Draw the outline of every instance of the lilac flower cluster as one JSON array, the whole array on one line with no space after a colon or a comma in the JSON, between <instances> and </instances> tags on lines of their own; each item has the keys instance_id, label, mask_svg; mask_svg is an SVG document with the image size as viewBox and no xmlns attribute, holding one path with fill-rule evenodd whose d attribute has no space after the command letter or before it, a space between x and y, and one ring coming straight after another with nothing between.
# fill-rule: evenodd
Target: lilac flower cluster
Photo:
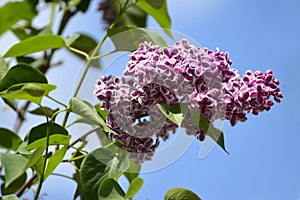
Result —
<instances>
[{"instance_id":1,"label":"lilac flower cluster","mask_svg":"<svg viewBox=\"0 0 300 200\"><path fill-rule=\"evenodd\" d=\"M150 159L159 144L159 138L166 140L169 136L169 132L176 132L177 125L170 121L161 113L156 104L161 101L171 106L177 103L186 103L191 110L196 110L202 113L211 124L218 119L229 120L233 127L239 121L246 121L246 113L252 113L256 115L264 110L268 111L273 104L272 97L278 103L283 96L278 87L279 83L270 70L265 73L247 71L242 78L235 69L229 67L232 63L227 52L225 53L219 50L213 51L206 48L199 48L192 45L185 39L177 42L172 46L162 48L147 42L141 44L137 50L131 54L122 78L109 76L100 78L96 85L95 95L101 102L101 108L108 110L107 122L110 128L119 133L110 136L111 140L118 140L136 161L140 163ZM188 112L181 126L186 129L187 134L196 136L199 140L204 141L206 133L198 127L191 123L191 116Z\"/></svg>"}]
</instances>

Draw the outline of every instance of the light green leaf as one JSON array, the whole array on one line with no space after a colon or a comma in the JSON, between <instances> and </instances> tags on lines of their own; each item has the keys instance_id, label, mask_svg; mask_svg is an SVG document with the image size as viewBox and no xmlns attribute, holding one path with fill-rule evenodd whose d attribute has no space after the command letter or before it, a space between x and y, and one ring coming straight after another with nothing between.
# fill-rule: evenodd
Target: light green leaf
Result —
<instances>
[{"instance_id":1,"label":"light green leaf","mask_svg":"<svg viewBox=\"0 0 300 200\"><path fill-rule=\"evenodd\" d=\"M176 187L178 188L173 188L169 190L166 194L164 198L164 200L195 200L201 200L195 193L187 189L183 188L180 188Z\"/></svg>"},{"instance_id":2,"label":"light green leaf","mask_svg":"<svg viewBox=\"0 0 300 200\"><path fill-rule=\"evenodd\" d=\"M93 200L98 200L98 190L101 183L107 178L112 178L117 179L121 176L123 172L127 170L129 166L129 161L127 156L122 152L117 153L115 149L113 150L102 148L98 148L87 155L83 161L81 167L80 171L81 179L83 186L84 192L86 196L86 199Z\"/></svg>"},{"instance_id":3,"label":"light green leaf","mask_svg":"<svg viewBox=\"0 0 300 200\"><path fill-rule=\"evenodd\" d=\"M7 187L15 180L23 174L24 172L23 170L26 165L28 161L26 158L18 154L2 153L0 155L0 159L5 169L5 187Z\"/></svg>"},{"instance_id":4,"label":"light green leaf","mask_svg":"<svg viewBox=\"0 0 300 200\"><path fill-rule=\"evenodd\" d=\"M71 137L70 135L65 136L67 135L54 134L49 137L49 145L68 145L70 141ZM41 138L43 139L40 139L31 143L24 148L27 150L29 150L41 147L45 147L46 145L46 138Z\"/></svg>"},{"instance_id":5,"label":"light green leaf","mask_svg":"<svg viewBox=\"0 0 300 200\"><path fill-rule=\"evenodd\" d=\"M171 27L171 20L168 13L167 6L167 1L165 0L137 0L136 5L142 9L147 13L153 17L160 25L163 28L170 29Z\"/></svg>"},{"instance_id":6,"label":"light green leaf","mask_svg":"<svg viewBox=\"0 0 300 200\"><path fill-rule=\"evenodd\" d=\"M0 82L0 92L6 90L11 86L16 84L25 83L48 83L48 82L44 74L43 74L38 70L28 65L24 64L18 64L11 68Z\"/></svg>"},{"instance_id":7,"label":"light green leaf","mask_svg":"<svg viewBox=\"0 0 300 200\"><path fill-rule=\"evenodd\" d=\"M15 194L11 194L9 195L5 195L7 196L0 197L0 200L19 200L19 199Z\"/></svg>"},{"instance_id":8,"label":"light green leaf","mask_svg":"<svg viewBox=\"0 0 300 200\"><path fill-rule=\"evenodd\" d=\"M72 98L71 102L72 106L72 112L82 117L87 122L92 125L101 125L107 133L108 132L112 132L112 130L108 128L108 127L103 119L98 115L97 111L94 106L87 102L78 98Z\"/></svg>"},{"instance_id":9,"label":"light green leaf","mask_svg":"<svg viewBox=\"0 0 300 200\"><path fill-rule=\"evenodd\" d=\"M62 10L65 11L70 10L72 8L78 5L81 1L82 0L72 0L68 1L68 2L67 6Z\"/></svg>"},{"instance_id":10,"label":"light green leaf","mask_svg":"<svg viewBox=\"0 0 300 200\"><path fill-rule=\"evenodd\" d=\"M28 161L28 162L24 168L24 171L29 168L36 164L41 157L42 157L43 153L44 152L46 147L44 146L40 146L42 147L37 147L37 149L29 156Z\"/></svg>"},{"instance_id":11,"label":"light green leaf","mask_svg":"<svg viewBox=\"0 0 300 200\"><path fill-rule=\"evenodd\" d=\"M100 185L98 193L98 198L102 200L124 200L124 196L125 194L121 187L118 183L117 181L116 181L112 178L106 178Z\"/></svg>"},{"instance_id":12,"label":"light green leaf","mask_svg":"<svg viewBox=\"0 0 300 200\"><path fill-rule=\"evenodd\" d=\"M124 176L129 180L127 181L131 182L137 177L138 177L141 167L140 165L135 164L135 163L131 158L130 160L130 166L126 171L125 173L124 171Z\"/></svg>"},{"instance_id":13,"label":"light green leaf","mask_svg":"<svg viewBox=\"0 0 300 200\"><path fill-rule=\"evenodd\" d=\"M7 63L5 62L3 57L0 55L0 82L7 73L9 71Z\"/></svg>"},{"instance_id":14,"label":"light green leaf","mask_svg":"<svg viewBox=\"0 0 300 200\"><path fill-rule=\"evenodd\" d=\"M50 49L53 49L65 47L65 43L63 38L57 35L53 35L49 34L51 35L40 35L31 37L20 42L14 45L8 50L4 56L5 58L8 57L22 56L25 55L42 51Z\"/></svg>"},{"instance_id":15,"label":"light green leaf","mask_svg":"<svg viewBox=\"0 0 300 200\"><path fill-rule=\"evenodd\" d=\"M63 159L67 151L68 147L66 144L65 146L61 148L56 152L55 151L54 155L49 158L47 162L47 167L44 175L44 179L45 181L50 174L51 176L51 174L56 168Z\"/></svg>"},{"instance_id":16,"label":"light green leaf","mask_svg":"<svg viewBox=\"0 0 300 200\"><path fill-rule=\"evenodd\" d=\"M14 25L22 19L23 19L30 22L35 16L35 14L31 6L28 2L24 1L20 2L10 2L6 4L2 7L0 9L0 35L1 35L8 30Z\"/></svg>"},{"instance_id":17,"label":"light green leaf","mask_svg":"<svg viewBox=\"0 0 300 200\"><path fill-rule=\"evenodd\" d=\"M7 99L18 99L25 100L37 103L39 106L44 96L46 96L52 91L56 89L55 85L48 84L34 83L26 83L24 84L17 84L10 87L7 90L0 92L0 96Z\"/></svg>"},{"instance_id":18,"label":"light green leaf","mask_svg":"<svg viewBox=\"0 0 300 200\"><path fill-rule=\"evenodd\" d=\"M20 145L22 141L22 139L15 133L9 130L4 128L0 128L0 148L5 148L7 149L16 151Z\"/></svg>"},{"instance_id":19,"label":"light green leaf","mask_svg":"<svg viewBox=\"0 0 300 200\"><path fill-rule=\"evenodd\" d=\"M116 51L133 51L137 49L141 43L145 42L146 41L161 46L159 47L164 47L168 46L164 39L158 34L156 32L152 31L142 28L138 28L134 26L121 26L123 27L119 27L112 29L108 30L108 34L114 45Z\"/></svg>"},{"instance_id":20,"label":"light green leaf","mask_svg":"<svg viewBox=\"0 0 300 200\"><path fill-rule=\"evenodd\" d=\"M173 106L169 106L165 103L163 102L161 102L157 103L157 105L158 107L164 115L170 120L176 124L176 125L181 126L181 124L184 119L187 112L187 109L183 109L185 108L183 106L181 110L181 104L174 104Z\"/></svg>"},{"instance_id":21,"label":"light green leaf","mask_svg":"<svg viewBox=\"0 0 300 200\"><path fill-rule=\"evenodd\" d=\"M138 178L133 179L130 184L127 192L125 196L125 197L130 199L134 197L133 196L137 194L137 193L140 189L142 186L144 181L143 180L143 179L136 177Z\"/></svg>"}]
</instances>

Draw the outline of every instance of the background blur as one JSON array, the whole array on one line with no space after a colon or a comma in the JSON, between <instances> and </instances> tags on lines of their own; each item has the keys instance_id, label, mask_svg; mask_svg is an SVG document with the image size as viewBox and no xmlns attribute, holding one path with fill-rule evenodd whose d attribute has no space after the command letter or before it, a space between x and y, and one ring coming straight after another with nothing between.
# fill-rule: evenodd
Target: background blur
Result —
<instances>
[{"instance_id":1,"label":"background blur","mask_svg":"<svg viewBox=\"0 0 300 200\"><path fill-rule=\"evenodd\" d=\"M246 0L242 1L234 0L173 0L168 2L169 11L172 21L172 29L182 33L192 38L200 44L211 49L218 47L224 51L229 51L233 62L232 67L237 68L242 75L247 69L265 71L270 68L281 82L280 87L284 96L282 103L276 105L269 111L253 117L249 115L246 123L240 123L233 128L226 122L223 129L225 136L226 147L230 154L229 156L220 148L215 146L208 156L202 159L198 157L201 144L196 139L178 160L166 167L152 172L140 174L145 182L135 199L140 200L148 199L153 200L163 199L165 193L172 187L185 187L195 192L204 200L272 200L300 200L300 134L298 130L300 107L300 67L300 58L299 54L300 40L300 1L296 0L277 1L263 0ZM63 102L68 102L83 63L66 51L62 51L54 60L64 60L64 65L50 70L48 75L50 83L58 85L58 89L50 94ZM104 33L104 26L101 20L101 13L97 12L99 0L92 0L92 5L87 14L75 17L69 24L64 35L69 35L76 32L87 33L99 41ZM44 199L72 199L76 188L72 180L52 175L43 186ZM92 96L95 80L102 74L101 70L92 68L80 94L80 98L96 101ZM0 126L9 128L13 126L16 115L12 112L3 108L4 104L0 101ZM0 40L0 54L4 53L16 39L10 33L6 33ZM31 126L39 123L41 119L28 115L29 119L22 129L25 134ZM106 70L105 74L120 75L124 69L126 61L123 65L115 66ZM36 23L41 25L46 23L49 15L48 10L44 7L45 11ZM58 168L57 173L65 172L73 168L67 164L63 164ZM148 27L159 27L153 19L149 18ZM125 179L120 180L125 189L128 185ZM80 135L80 127L73 130ZM90 149L95 148L97 144L93 143ZM0 5L7 1L0 0Z\"/></svg>"}]
</instances>

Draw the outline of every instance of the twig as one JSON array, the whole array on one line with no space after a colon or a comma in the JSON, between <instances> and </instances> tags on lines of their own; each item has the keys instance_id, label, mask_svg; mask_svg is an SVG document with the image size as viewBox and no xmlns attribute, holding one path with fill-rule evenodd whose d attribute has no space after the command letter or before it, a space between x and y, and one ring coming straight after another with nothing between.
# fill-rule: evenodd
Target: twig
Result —
<instances>
[{"instance_id":1,"label":"twig","mask_svg":"<svg viewBox=\"0 0 300 200\"><path fill-rule=\"evenodd\" d=\"M37 177L37 175L35 172L32 177L18 190L20 191L17 191L16 195L17 197L21 197L24 192L26 189L31 187L31 186L34 182Z\"/></svg>"}]
</instances>

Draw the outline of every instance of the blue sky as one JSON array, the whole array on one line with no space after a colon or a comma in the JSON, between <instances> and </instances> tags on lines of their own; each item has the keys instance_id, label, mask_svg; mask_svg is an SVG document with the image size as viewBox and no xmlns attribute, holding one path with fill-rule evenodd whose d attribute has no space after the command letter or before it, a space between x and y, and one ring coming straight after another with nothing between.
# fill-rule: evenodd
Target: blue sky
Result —
<instances>
[{"instance_id":1,"label":"blue sky","mask_svg":"<svg viewBox=\"0 0 300 200\"><path fill-rule=\"evenodd\" d=\"M156 171L140 174L144 181L144 186L134 199L141 200L147 199L152 200L162 199L167 190L173 187L185 187L195 191L203 200L241 200L300 200L300 136L298 131L300 107L300 92L298 80L300 80L300 60L299 51L300 41L299 37L300 33L300 1L295 0L277 1L266 0L262 1L214 0L191 0L187 1L177 0L168 1L169 12L172 19L172 29L180 32L192 38L203 46L213 49L217 47L224 51L229 51L235 68L242 74L248 69L264 71L271 68L275 75L281 82L280 87L284 95L282 103L274 106L269 112L265 112L253 117L249 115L246 123L240 123L233 128L226 122L224 127L226 147L230 154L229 156L217 146L204 159L199 159L199 150L202 144L195 139L182 156L169 166ZM59 89L52 95L63 101L67 102L72 93L75 81L78 77L81 62L73 58L67 59L70 54L66 53L64 67L51 70L49 74L49 82L58 85ZM99 13L95 12L97 4L95 0L87 16L79 16L71 21L65 34L70 34L78 31L89 33L99 40L103 34ZM62 178L50 177L45 184L43 192L47 193L46 199L71 199L76 186L70 181ZM95 101L92 96L86 96L87 91L92 91L94 82L101 73L93 68L86 81L80 97ZM0 119L0 126L10 127L15 117L10 111L1 112ZM66 171L72 168L63 164L57 171ZM105 73L120 74L120 71L109 70ZM154 20L150 19L149 26L156 27ZM61 82L68 74L68 84ZM26 134L29 126L25 125L22 130ZM31 123L38 123L40 118L34 119ZM121 183L126 187L126 181L122 178ZM6 47L4 42L0 40L0 44ZM95 144L89 148L95 148Z\"/></svg>"}]
</instances>

